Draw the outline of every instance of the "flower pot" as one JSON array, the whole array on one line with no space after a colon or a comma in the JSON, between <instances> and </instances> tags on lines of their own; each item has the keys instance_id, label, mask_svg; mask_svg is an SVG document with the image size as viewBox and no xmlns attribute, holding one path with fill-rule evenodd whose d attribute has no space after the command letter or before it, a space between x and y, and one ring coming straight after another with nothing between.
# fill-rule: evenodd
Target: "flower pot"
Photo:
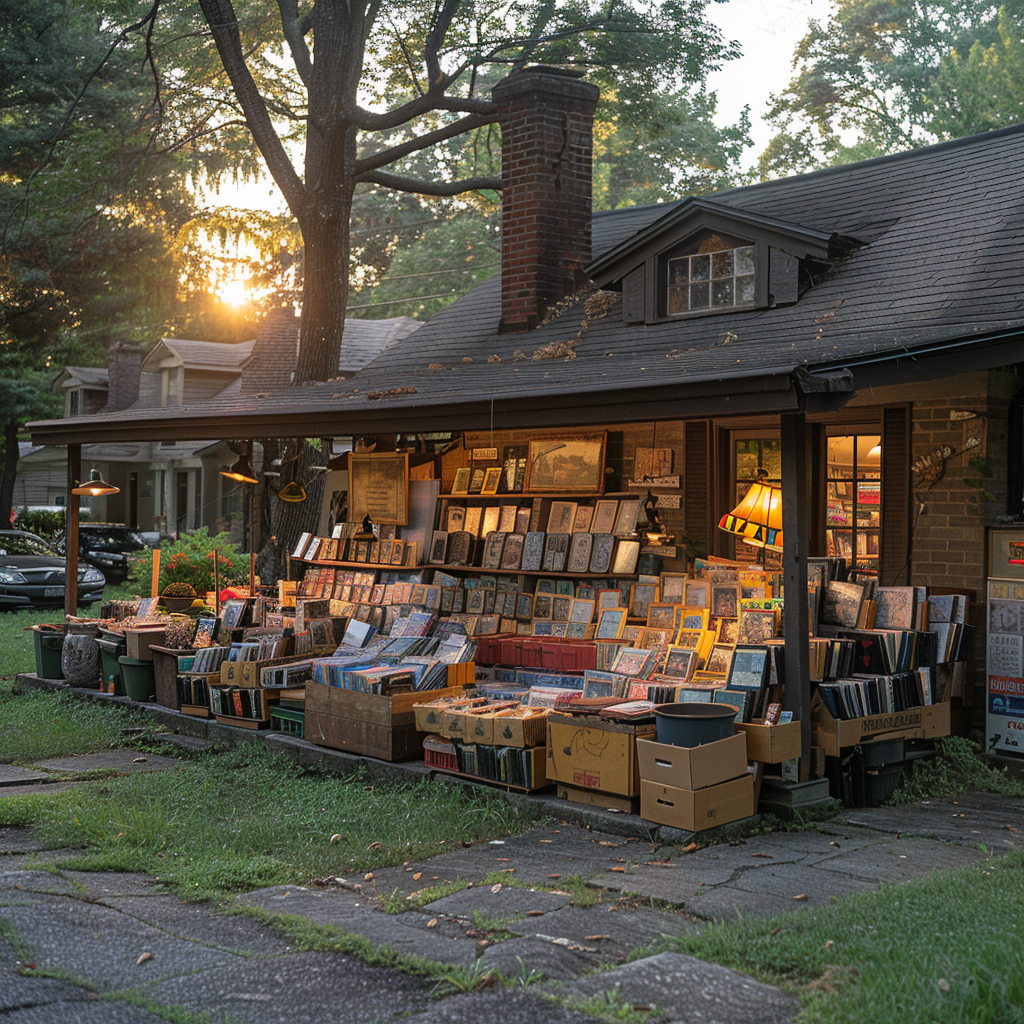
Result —
<instances>
[{"instance_id":1,"label":"flower pot","mask_svg":"<svg viewBox=\"0 0 1024 1024\"><path fill-rule=\"evenodd\" d=\"M121 675L125 694L129 699L141 702L152 700L155 696L155 678L153 661L132 658L122 655L118 660L121 670Z\"/></svg>"},{"instance_id":2,"label":"flower pot","mask_svg":"<svg viewBox=\"0 0 1024 1024\"><path fill-rule=\"evenodd\" d=\"M191 607L196 598L193 596L162 596L159 603L170 613L183 612Z\"/></svg>"}]
</instances>

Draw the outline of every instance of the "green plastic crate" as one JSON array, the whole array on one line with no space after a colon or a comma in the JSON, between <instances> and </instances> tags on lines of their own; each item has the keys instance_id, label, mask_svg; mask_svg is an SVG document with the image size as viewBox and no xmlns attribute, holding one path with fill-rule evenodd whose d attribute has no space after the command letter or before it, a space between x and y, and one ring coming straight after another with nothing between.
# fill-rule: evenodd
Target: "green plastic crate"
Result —
<instances>
[{"instance_id":1,"label":"green plastic crate","mask_svg":"<svg viewBox=\"0 0 1024 1024\"><path fill-rule=\"evenodd\" d=\"M302 738L304 734L304 711L288 708L271 707L270 712L271 729Z\"/></svg>"}]
</instances>

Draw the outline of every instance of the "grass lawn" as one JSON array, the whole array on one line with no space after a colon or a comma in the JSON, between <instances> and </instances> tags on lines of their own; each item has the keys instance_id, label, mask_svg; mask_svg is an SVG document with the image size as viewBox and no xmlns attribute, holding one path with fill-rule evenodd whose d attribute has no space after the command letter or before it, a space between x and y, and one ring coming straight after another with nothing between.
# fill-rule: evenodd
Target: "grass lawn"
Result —
<instances>
[{"instance_id":1,"label":"grass lawn","mask_svg":"<svg viewBox=\"0 0 1024 1024\"><path fill-rule=\"evenodd\" d=\"M33 634L25 628L38 623L64 623L64 614L62 609L29 609L17 611L0 612L0 678L14 677L18 673L35 673L35 664Z\"/></svg>"}]
</instances>

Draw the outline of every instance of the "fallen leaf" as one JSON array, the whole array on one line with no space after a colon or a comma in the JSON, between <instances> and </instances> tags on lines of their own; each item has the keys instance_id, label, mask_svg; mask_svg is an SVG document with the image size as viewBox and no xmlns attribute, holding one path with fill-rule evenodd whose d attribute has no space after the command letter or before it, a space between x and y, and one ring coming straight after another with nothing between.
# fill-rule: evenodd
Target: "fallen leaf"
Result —
<instances>
[{"instance_id":1,"label":"fallen leaf","mask_svg":"<svg viewBox=\"0 0 1024 1024\"><path fill-rule=\"evenodd\" d=\"M553 840L549 839L541 839L537 841L540 843L546 843L548 844L553 843Z\"/></svg>"},{"instance_id":2,"label":"fallen leaf","mask_svg":"<svg viewBox=\"0 0 1024 1024\"><path fill-rule=\"evenodd\" d=\"M427 928L435 928L438 924L438 920L436 917L429 920L426 925Z\"/></svg>"},{"instance_id":3,"label":"fallen leaf","mask_svg":"<svg viewBox=\"0 0 1024 1024\"><path fill-rule=\"evenodd\" d=\"M419 881L422 876L422 872L415 872L412 876L413 880L415 881Z\"/></svg>"},{"instance_id":4,"label":"fallen leaf","mask_svg":"<svg viewBox=\"0 0 1024 1024\"><path fill-rule=\"evenodd\" d=\"M143 952L138 958L136 963L139 965L151 959L153 955L149 952Z\"/></svg>"},{"instance_id":5,"label":"fallen leaf","mask_svg":"<svg viewBox=\"0 0 1024 1024\"><path fill-rule=\"evenodd\" d=\"M35 970L38 966L34 963L30 962L24 964L24 968L28 970Z\"/></svg>"},{"instance_id":6,"label":"fallen leaf","mask_svg":"<svg viewBox=\"0 0 1024 1024\"><path fill-rule=\"evenodd\" d=\"M147 759L145 756L141 756L133 759L132 763L147 763Z\"/></svg>"},{"instance_id":7,"label":"fallen leaf","mask_svg":"<svg viewBox=\"0 0 1024 1024\"><path fill-rule=\"evenodd\" d=\"M1002 827L1006 830L1013 832L1018 832L1019 830L1013 826L1011 825L1005 825Z\"/></svg>"},{"instance_id":8,"label":"fallen leaf","mask_svg":"<svg viewBox=\"0 0 1024 1024\"><path fill-rule=\"evenodd\" d=\"M367 848L367 850L371 850L378 849L382 847L382 842L377 841L370 844Z\"/></svg>"},{"instance_id":9,"label":"fallen leaf","mask_svg":"<svg viewBox=\"0 0 1024 1024\"><path fill-rule=\"evenodd\" d=\"M500 857L495 859L498 862L507 862L511 859L509 858Z\"/></svg>"},{"instance_id":10,"label":"fallen leaf","mask_svg":"<svg viewBox=\"0 0 1024 1024\"><path fill-rule=\"evenodd\" d=\"M619 866L613 866L610 870L613 872L621 872L623 873L627 870L623 867Z\"/></svg>"},{"instance_id":11,"label":"fallen leaf","mask_svg":"<svg viewBox=\"0 0 1024 1024\"><path fill-rule=\"evenodd\" d=\"M604 847L617 848L619 844L605 840L601 841L597 844Z\"/></svg>"},{"instance_id":12,"label":"fallen leaf","mask_svg":"<svg viewBox=\"0 0 1024 1024\"><path fill-rule=\"evenodd\" d=\"M334 833L330 838L330 842L333 844L338 843L344 841L344 836L339 833Z\"/></svg>"},{"instance_id":13,"label":"fallen leaf","mask_svg":"<svg viewBox=\"0 0 1024 1024\"><path fill-rule=\"evenodd\" d=\"M549 874L547 877L551 879L560 879L562 876L559 874Z\"/></svg>"},{"instance_id":14,"label":"fallen leaf","mask_svg":"<svg viewBox=\"0 0 1024 1024\"><path fill-rule=\"evenodd\" d=\"M765 853L755 852L750 855L751 857L756 858L773 858L773 855Z\"/></svg>"},{"instance_id":15,"label":"fallen leaf","mask_svg":"<svg viewBox=\"0 0 1024 1024\"><path fill-rule=\"evenodd\" d=\"M830 949L834 945L833 940L827 940L824 946L825 949Z\"/></svg>"},{"instance_id":16,"label":"fallen leaf","mask_svg":"<svg viewBox=\"0 0 1024 1024\"><path fill-rule=\"evenodd\" d=\"M364 876L364 881L372 881L374 877L373 872L367 872Z\"/></svg>"},{"instance_id":17,"label":"fallen leaf","mask_svg":"<svg viewBox=\"0 0 1024 1024\"><path fill-rule=\"evenodd\" d=\"M682 849L682 853L687 853L697 849L697 843L691 843Z\"/></svg>"},{"instance_id":18,"label":"fallen leaf","mask_svg":"<svg viewBox=\"0 0 1024 1024\"><path fill-rule=\"evenodd\" d=\"M793 897L794 900L804 900L808 898L806 894L798 894Z\"/></svg>"},{"instance_id":19,"label":"fallen leaf","mask_svg":"<svg viewBox=\"0 0 1024 1024\"><path fill-rule=\"evenodd\" d=\"M939 979L937 984L939 989L943 992L949 992L951 987L949 982L945 979Z\"/></svg>"},{"instance_id":20,"label":"fallen leaf","mask_svg":"<svg viewBox=\"0 0 1024 1024\"><path fill-rule=\"evenodd\" d=\"M526 912L526 916L543 916L546 912L539 910L531 910Z\"/></svg>"},{"instance_id":21,"label":"fallen leaf","mask_svg":"<svg viewBox=\"0 0 1024 1024\"><path fill-rule=\"evenodd\" d=\"M517 870L516 869L515 867L511 867L502 869L501 870L502 873L513 873Z\"/></svg>"},{"instance_id":22,"label":"fallen leaf","mask_svg":"<svg viewBox=\"0 0 1024 1024\"><path fill-rule=\"evenodd\" d=\"M782 931L782 927L776 927L769 932L769 935L773 937L778 934Z\"/></svg>"},{"instance_id":23,"label":"fallen leaf","mask_svg":"<svg viewBox=\"0 0 1024 1024\"><path fill-rule=\"evenodd\" d=\"M593 935L588 935L584 936L584 941L592 942L597 941L608 940L612 937L610 935L602 934L595 934Z\"/></svg>"},{"instance_id":24,"label":"fallen leaf","mask_svg":"<svg viewBox=\"0 0 1024 1024\"><path fill-rule=\"evenodd\" d=\"M501 891L502 887L501 883L495 883L491 888L491 893L495 894Z\"/></svg>"}]
</instances>

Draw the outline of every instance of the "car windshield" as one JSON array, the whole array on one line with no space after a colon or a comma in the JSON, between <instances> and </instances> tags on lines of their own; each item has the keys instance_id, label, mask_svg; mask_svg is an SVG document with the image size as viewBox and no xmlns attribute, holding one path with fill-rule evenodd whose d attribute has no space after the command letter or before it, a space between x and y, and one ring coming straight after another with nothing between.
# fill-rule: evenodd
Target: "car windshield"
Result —
<instances>
[{"instance_id":1,"label":"car windshield","mask_svg":"<svg viewBox=\"0 0 1024 1024\"><path fill-rule=\"evenodd\" d=\"M98 527L86 529L80 527L80 537L82 545L91 548L106 548L121 551L141 550L146 546L141 536L135 531L125 528L108 527L106 528Z\"/></svg>"},{"instance_id":2,"label":"car windshield","mask_svg":"<svg viewBox=\"0 0 1024 1024\"><path fill-rule=\"evenodd\" d=\"M41 539L33 535L24 533L0 533L0 550L9 555L57 556L56 552Z\"/></svg>"}]
</instances>

